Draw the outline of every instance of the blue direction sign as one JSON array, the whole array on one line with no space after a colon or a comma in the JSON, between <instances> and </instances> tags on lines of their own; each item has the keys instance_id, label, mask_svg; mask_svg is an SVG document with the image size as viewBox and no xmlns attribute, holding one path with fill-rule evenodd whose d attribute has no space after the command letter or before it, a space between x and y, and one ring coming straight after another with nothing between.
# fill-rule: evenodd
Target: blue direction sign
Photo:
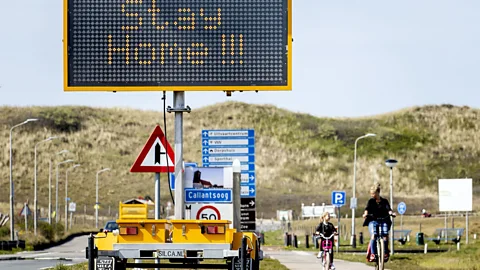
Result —
<instances>
[{"instance_id":1,"label":"blue direction sign","mask_svg":"<svg viewBox=\"0 0 480 270\"><path fill-rule=\"evenodd\" d=\"M248 185L242 185L240 191L242 193L240 193L242 197L256 197L256 188L255 184L250 184Z\"/></svg>"},{"instance_id":2,"label":"blue direction sign","mask_svg":"<svg viewBox=\"0 0 480 270\"><path fill-rule=\"evenodd\" d=\"M175 174L173 173L169 173L169 178L171 190L175 190ZM188 162L190 163L185 163L185 167L196 167L194 168L198 167L198 163L194 162Z\"/></svg>"},{"instance_id":3,"label":"blue direction sign","mask_svg":"<svg viewBox=\"0 0 480 270\"><path fill-rule=\"evenodd\" d=\"M185 190L185 202L188 203L232 203L232 189L196 189L190 188Z\"/></svg>"},{"instance_id":4,"label":"blue direction sign","mask_svg":"<svg viewBox=\"0 0 480 270\"><path fill-rule=\"evenodd\" d=\"M333 191L332 194L332 205L334 205L338 207L340 207L346 204L346 192L344 191Z\"/></svg>"},{"instance_id":5,"label":"blue direction sign","mask_svg":"<svg viewBox=\"0 0 480 270\"><path fill-rule=\"evenodd\" d=\"M400 202L397 207L398 213L402 215L406 212L406 204L404 202Z\"/></svg>"},{"instance_id":6,"label":"blue direction sign","mask_svg":"<svg viewBox=\"0 0 480 270\"><path fill-rule=\"evenodd\" d=\"M255 169L255 133L253 129L249 129L247 130L202 130L202 163L203 167L219 167L232 166L233 160L238 159L241 163L241 183L243 192L241 192L241 197L255 197L256 193L256 188L255 184L256 180Z\"/></svg>"}]
</instances>

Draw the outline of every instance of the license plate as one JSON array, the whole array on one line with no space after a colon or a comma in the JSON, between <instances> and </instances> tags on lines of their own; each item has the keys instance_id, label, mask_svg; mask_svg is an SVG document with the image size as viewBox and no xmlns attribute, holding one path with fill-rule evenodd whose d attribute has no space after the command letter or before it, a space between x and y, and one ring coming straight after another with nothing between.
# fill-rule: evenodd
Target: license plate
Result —
<instances>
[{"instance_id":1,"label":"license plate","mask_svg":"<svg viewBox=\"0 0 480 270\"><path fill-rule=\"evenodd\" d=\"M157 253L157 258L184 258L185 256L185 250L158 250Z\"/></svg>"}]
</instances>

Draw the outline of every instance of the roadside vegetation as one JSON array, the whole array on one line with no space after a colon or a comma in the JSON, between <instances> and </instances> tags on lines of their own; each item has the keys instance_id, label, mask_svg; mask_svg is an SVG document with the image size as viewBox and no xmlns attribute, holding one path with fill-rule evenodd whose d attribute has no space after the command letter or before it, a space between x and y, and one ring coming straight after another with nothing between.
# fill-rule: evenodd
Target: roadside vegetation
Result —
<instances>
[{"instance_id":1,"label":"roadside vegetation","mask_svg":"<svg viewBox=\"0 0 480 270\"><path fill-rule=\"evenodd\" d=\"M359 142L357 157L357 192L360 201L366 200L369 187L373 181L380 181L385 195L388 189L389 171L384 164L386 158L395 158L400 162L394 171L395 200L407 202L408 211L419 213L423 207L435 214L438 210L437 179L442 178L460 178L471 177L474 181L474 210L479 210L480 156L480 110L449 105L414 107L382 115L360 118L323 118L292 112L268 105L253 105L237 102L226 102L194 110L191 114L185 114L184 125L184 161L201 161L201 129L229 129L254 128L256 133L257 213L265 218L274 217L276 209L294 209L298 215L301 203L330 203L330 191L335 190L346 190L349 195L352 187L353 150L355 139L366 133L377 133L376 137L365 139ZM53 159L53 183L55 183L55 164L66 159L73 159L82 165L69 173L69 196L81 211L85 210L89 216L94 213L95 197L95 175L98 170L108 167L113 169L101 175L99 185L100 215L107 215L108 210L117 211L118 202L140 196L153 196L154 179L152 175L129 173L130 168L156 124L164 125L162 112L114 108L110 109L83 107L62 106L58 107L0 107L0 152L0 186L9 187L9 127L31 117L39 117L41 121L22 126L14 131L13 142L14 148L13 177L15 189L16 213L20 210L25 201L33 202L34 150L35 143L50 136L60 136L58 140L43 144L38 149L38 165L39 205L45 216L48 198L48 159ZM9 188L0 189L0 213L8 213ZM167 113L167 140L174 145L174 116ZM162 204L171 199L168 189L167 175L161 174ZM59 171L59 194L64 195L65 165ZM71 152L61 156L54 154L65 148ZM60 196L60 210L64 208L64 197Z\"/></svg>"}]
</instances>

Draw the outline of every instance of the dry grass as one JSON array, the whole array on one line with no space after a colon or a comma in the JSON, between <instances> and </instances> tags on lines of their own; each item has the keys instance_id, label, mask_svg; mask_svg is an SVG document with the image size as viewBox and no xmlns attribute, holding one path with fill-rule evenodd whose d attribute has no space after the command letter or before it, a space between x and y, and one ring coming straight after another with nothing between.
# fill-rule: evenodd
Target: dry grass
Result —
<instances>
[{"instance_id":1,"label":"dry grass","mask_svg":"<svg viewBox=\"0 0 480 270\"><path fill-rule=\"evenodd\" d=\"M260 106L234 102L228 102L195 110L190 114L185 114L184 127L184 156L186 161L200 161L201 155L200 133L202 129L223 129L254 128L256 132L256 159L259 212L265 213L265 217L273 216L277 208L299 209L301 202L329 203L331 190L346 190L351 193L354 142L357 137L369 132L377 133L378 137L361 140L358 147L357 174L357 194L365 194L373 181L379 181L386 189L389 173L383 163L386 158L395 158L400 161L394 172L396 201L405 200L411 211L418 211L427 204L430 211L437 211L437 179L472 177L476 186L480 178L480 136L478 132L480 123L480 110L446 105L409 108L404 110L375 117L348 119L317 118L310 115L294 113L268 105ZM95 172L108 166L114 170L102 174L100 178L100 199L103 212L110 206L115 210L119 201L139 196L153 195L154 179L153 174L131 174L129 169L155 125L162 124L163 115L159 112L115 108L111 109L100 109L85 107L0 107L0 202L8 202L9 127L31 116L42 117L42 121L22 126L14 131L14 177L16 202L21 203L28 199L33 201L33 150L35 142L52 135L62 136L61 140L40 145L38 161L39 205L45 209L48 198L48 158L53 157L54 163L71 157L83 165L69 174L69 197L79 205L88 205L88 212L92 211L95 199ZM174 145L173 115L167 114L168 140ZM60 176L60 204L63 211L65 170L62 166ZM167 181L162 181L162 203L169 199ZM52 154L66 148L72 152L60 158ZM478 187L474 192L474 199L478 202ZM55 166L52 180L55 184Z\"/></svg>"}]
</instances>

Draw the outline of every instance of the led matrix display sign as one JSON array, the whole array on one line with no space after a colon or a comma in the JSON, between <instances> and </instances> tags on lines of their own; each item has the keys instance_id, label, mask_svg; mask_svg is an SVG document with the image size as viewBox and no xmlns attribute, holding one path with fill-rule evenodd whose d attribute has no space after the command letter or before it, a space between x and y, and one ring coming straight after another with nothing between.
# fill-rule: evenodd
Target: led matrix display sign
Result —
<instances>
[{"instance_id":1,"label":"led matrix display sign","mask_svg":"<svg viewBox=\"0 0 480 270\"><path fill-rule=\"evenodd\" d=\"M64 71L66 91L138 91L161 90L185 91L212 90L291 90L291 0L65 0L64 31Z\"/></svg>"}]
</instances>

